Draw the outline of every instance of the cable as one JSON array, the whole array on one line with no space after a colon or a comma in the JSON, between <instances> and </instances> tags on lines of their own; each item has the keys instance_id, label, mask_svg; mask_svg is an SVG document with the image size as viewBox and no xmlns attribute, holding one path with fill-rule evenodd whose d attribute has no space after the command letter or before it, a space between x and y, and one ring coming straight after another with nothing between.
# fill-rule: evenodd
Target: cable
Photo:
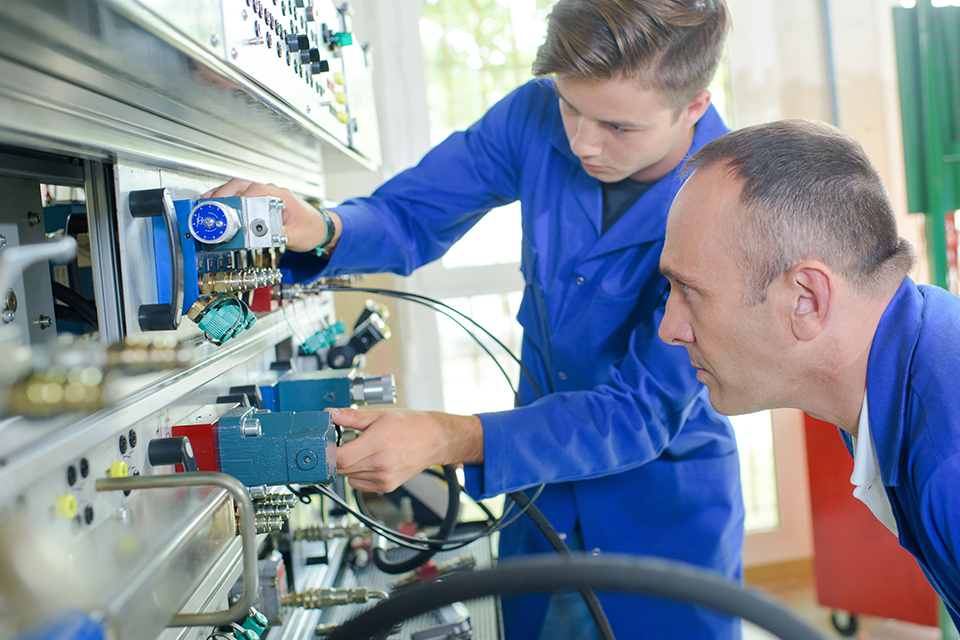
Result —
<instances>
[{"instance_id":1,"label":"cable","mask_svg":"<svg viewBox=\"0 0 960 640\"><path fill-rule=\"evenodd\" d=\"M337 287L331 290L348 291L362 291L409 300L428 307L448 317L467 332L487 354L491 356L510 386L515 398L519 398L519 394L501 365L476 335L448 313L445 309L456 313L470 322L482 331L511 356L519 365L539 398L542 394L529 372L519 359L503 343L470 317L442 302L422 295L389 290L352 287ZM521 508L520 514L526 511L535 525L541 532L555 551L565 557L573 557L572 553L543 514L533 506L533 502L545 486L541 484L532 501L521 491L509 495ZM608 620L596 594L591 589L582 589L580 593L602 640L612 640L614 636Z\"/></svg>"},{"instance_id":2,"label":"cable","mask_svg":"<svg viewBox=\"0 0 960 640\"><path fill-rule=\"evenodd\" d=\"M574 554L566 545L550 522L537 507L530 505L530 500L522 490L508 494L519 506L530 506L527 515L534 523L551 545L555 552L562 558L575 558ZM600 602L595 592L591 589L579 589L582 598L594 622L600 638L614 638L614 634Z\"/></svg>"},{"instance_id":3,"label":"cable","mask_svg":"<svg viewBox=\"0 0 960 640\"><path fill-rule=\"evenodd\" d=\"M97 309L94 302L84 297L78 292L70 288L55 280L51 280L52 290L54 298L64 303L70 308L78 312L88 324L98 328L98 320Z\"/></svg>"},{"instance_id":4,"label":"cable","mask_svg":"<svg viewBox=\"0 0 960 640\"><path fill-rule=\"evenodd\" d=\"M463 548L478 539L499 531L512 524L529 510L530 505L523 507L516 513L507 518L509 507L497 522L474 535L443 540L408 536L390 529L385 525L352 508L345 500L327 487L320 485L311 485L313 491L329 498L375 532L396 544L417 550L430 550L447 551ZM535 494L530 500L531 505L543 490L544 485L539 485ZM301 486L299 491L303 494L305 486Z\"/></svg>"},{"instance_id":5,"label":"cable","mask_svg":"<svg viewBox=\"0 0 960 640\"><path fill-rule=\"evenodd\" d=\"M754 589L746 588L711 572L678 562L659 559L612 555L604 558L575 558L539 557L505 562L494 568L446 576L443 581L416 585L380 603L340 626L328 636L329 640L359 640L369 638L407 619L455 602L495 595L513 595L532 592L547 592L577 589L625 592L672 599L710 608L721 613L738 616L786 640L824 640L821 634L770 596Z\"/></svg>"},{"instance_id":6,"label":"cable","mask_svg":"<svg viewBox=\"0 0 960 640\"><path fill-rule=\"evenodd\" d=\"M466 488L461 485L460 490L462 494L470 499L476 506L482 510L487 517L487 524L494 522L497 518L489 508L483 502L472 497L466 490ZM422 472L435 477L442 479L444 478L444 473L433 468L427 468Z\"/></svg>"},{"instance_id":7,"label":"cable","mask_svg":"<svg viewBox=\"0 0 960 640\"><path fill-rule=\"evenodd\" d=\"M443 471L448 489L448 499L447 510L437 535L439 539L449 539L458 521L460 512L460 503L459 499L460 487L455 467L451 465L445 465ZM404 573L415 569L430 560L436 553L438 549L420 551L410 558L395 562L388 560L384 550L378 547L373 552L373 559L377 568L386 573L393 575Z\"/></svg>"},{"instance_id":8,"label":"cable","mask_svg":"<svg viewBox=\"0 0 960 640\"><path fill-rule=\"evenodd\" d=\"M455 314L466 320L481 331L510 356L515 361L530 384L538 398L543 395L529 371L519 358L496 337L485 328L466 314L443 302L423 295L407 292L376 288L358 287L319 283L312 286L300 288L305 292L338 291L348 292L352 291L369 293L406 300L426 306L448 317L466 330L461 323L452 318L451 313L445 313L442 309ZM468 335L483 346L472 332L467 331ZM484 348L487 353L493 357L488 350Z\"/></svg>"}]
</instances>

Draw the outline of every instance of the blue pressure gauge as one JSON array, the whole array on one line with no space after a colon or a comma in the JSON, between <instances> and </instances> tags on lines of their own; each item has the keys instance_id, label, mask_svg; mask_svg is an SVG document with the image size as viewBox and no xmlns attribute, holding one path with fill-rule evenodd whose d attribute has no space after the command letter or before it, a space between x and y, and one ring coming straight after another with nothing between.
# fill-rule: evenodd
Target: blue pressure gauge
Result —
<instances>
[{"instance_id":1,"label":"blue pressure gauge","mask_svg":"<svg viewBox=\"0 0 960 640\"><path fill-rule=\"evenodd\" d=\"M199 203L193 208L189 217L189 225L191 234L197 241L207 244L217 244L229 241L240 230L240 220L238 212L232 207L216 201L204 201Z\"/></svg>"}]
</instances>

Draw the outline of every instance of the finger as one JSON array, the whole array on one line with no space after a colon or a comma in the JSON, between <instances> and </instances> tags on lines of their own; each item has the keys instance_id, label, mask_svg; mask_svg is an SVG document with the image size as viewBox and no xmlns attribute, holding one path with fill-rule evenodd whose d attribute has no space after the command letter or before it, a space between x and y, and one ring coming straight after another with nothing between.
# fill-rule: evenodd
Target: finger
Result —
<instances>
[{"instance_id":1,"label":"finger","mask_svg":"<svg viewBox=\"0 0 960 640\"><path fill-rule=\"evenodd\" d=\"M355 489L363 491L383 493L389 493L395 490L399 485L394 486L392 483L355 477L350 477L348 480L349 484Z\"/></svg>"},{"instance_id":2,"label":"finger","mask_svg":"<svg viewBox=\"0 0 960 640\"><path fill-rule=\"evenodd\" d=\"M222 185L205 193L202 197L230 197L243 194L251 185L251 182L234 178Z\"/></svg>"},{"instance_id":3,"label":"finger","mask_svg":"<svg viewBox=\"0 0 960 640\"><path fill-rule=\"evenodd\" d=\"M342 445L337 450L337 468L339 474L346 475L367 472L372 472L378 470L372 459L376 452L366 445L362 437Z\"/></svg>"},{"instance_id":4,"label":"finger","mask_svg":"<svg viewBox=\"0 0 960 640\"><path fill-rule=\"evenodd\" d=\"M373 424L376 420L382 416L384 412L377 410L365 410L345 409L329 408L325 410L330 411L332 421L337 425L363 431Z\"/></svg>"}]
</instances>

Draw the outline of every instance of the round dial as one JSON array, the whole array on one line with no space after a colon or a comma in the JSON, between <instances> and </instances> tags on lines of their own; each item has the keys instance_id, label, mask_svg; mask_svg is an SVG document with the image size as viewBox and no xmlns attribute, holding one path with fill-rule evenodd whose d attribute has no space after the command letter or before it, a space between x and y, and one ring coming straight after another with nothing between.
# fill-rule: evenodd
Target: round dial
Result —
<instances>
[{"instance_id":1,"label":"round dial","mask_svg":"<svg viewBox=\"0 0 960 640\"><path fill-rule=\"evenodd\" d=\"M240 228L240 221L238 212L231 207L216 201L205 201L197 204L193 209L189 217L190 232L197 241L207 244L216 244L229 241L237 232Z\"/></svg>"}]
</instances>

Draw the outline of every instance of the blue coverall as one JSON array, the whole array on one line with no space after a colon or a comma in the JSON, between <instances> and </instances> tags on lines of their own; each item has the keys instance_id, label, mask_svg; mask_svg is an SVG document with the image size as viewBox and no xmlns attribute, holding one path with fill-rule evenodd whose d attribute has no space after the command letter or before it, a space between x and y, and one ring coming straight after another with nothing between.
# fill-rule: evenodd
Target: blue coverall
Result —
<instances>
[{"instance_id":1,"label":"blue coverall","mask_svg":"<svg viewBox=\"0 0 960 640\"><path fill-rule=\"evenodd\" d=\"M872 343L867 370L867 389L870 429L876 448L881 474L897 525L900 544L915 557L928 580L943 600L955 624L960 628L960 387L960 299L939 288L916 284L907 277L884 312ZM848 433L841 432L849 449L853 443Z\"/></svg>"},{"instance_id":2,"label":"blue coverall","mask_svg":"<svg viewBox=\"0 0 960 640\"><path fill-rule=\"evenodd\" d=\"M742 574L743 511L736 446L730 422L712 410L683 347L664 345L656 336L669 286L658 270L668 208L681 184L679 167L657 182L607 232L601 235L601 183L584 172L566 137L550 80L530 81L503 99L467 131L454 133L425 156L417 166L393 177L370 197L350 200L335 208L344 222L340 240L322 276L388 271L405 274L442 256L488 209L519 200L522 207L522 271L526 284L518 319L524 330L522 360L545 395L540 399L521 375L519 408L480 415L484 433L484 464L467 468L467 486L473 495L488 497L549 482L536 504L559 532L572 536L577 525L587 552L655 555L711 568L734 580ZM739 638L739 620L674 602L614 593L600 597L616 636L623 638ZM508 640L537 639L550 595L535 594L503 600L504 623ZM524 517L501 534L500 556L551 552L542 534ZM712 106L697 124L690 153L728 131ZM297 281L315 278L321 266L313 255L288 253L283 260Z\"/></svg>"}]
</instances>

